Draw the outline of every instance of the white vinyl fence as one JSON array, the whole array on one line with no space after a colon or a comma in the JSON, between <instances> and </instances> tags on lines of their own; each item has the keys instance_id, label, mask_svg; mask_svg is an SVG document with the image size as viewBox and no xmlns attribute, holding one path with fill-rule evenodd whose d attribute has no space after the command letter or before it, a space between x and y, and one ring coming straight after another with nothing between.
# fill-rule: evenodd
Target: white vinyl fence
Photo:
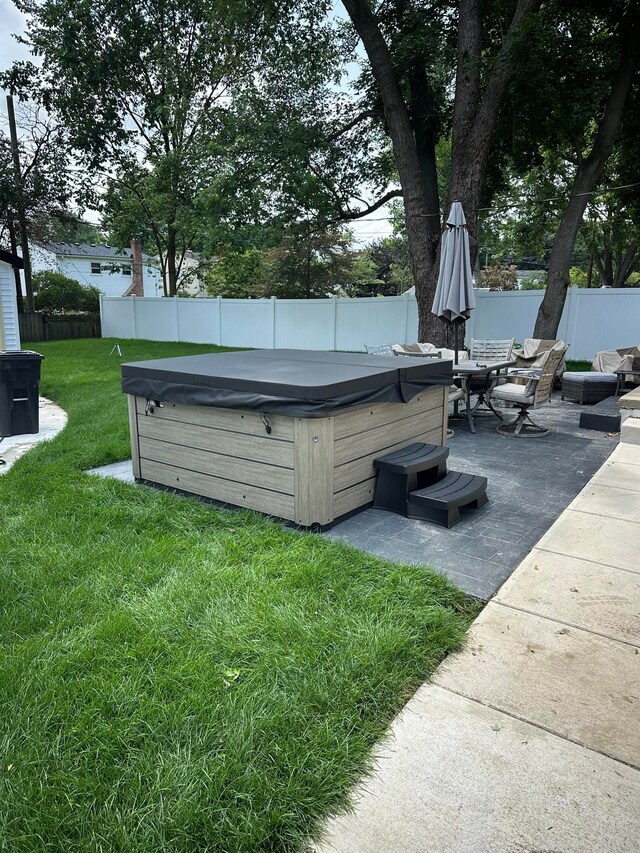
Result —
<instances>
[{"instance_id":1,"label":"white vinyl fence","mask_svg":"<svg viewBox=\"0 0 640 853\"><path fill-rule=\"evenodd\" d=\"M397 297L350 299L289 300L285 299L243 300L215 298L171 298L101 297L102 333L103 337L145 339L159 341L181 341L238 347L364 351L365 345L417 341L417 306L414 296L406 295ZM569 358L591 360L597 351L640 344L640 289L586 289L572 288L568 294L558 336L570 344ZM514 338L520 342L532 334L543 291L493 292L476 291L477 307L467 324L466 338Z\"/></svg>"}]
</instances>

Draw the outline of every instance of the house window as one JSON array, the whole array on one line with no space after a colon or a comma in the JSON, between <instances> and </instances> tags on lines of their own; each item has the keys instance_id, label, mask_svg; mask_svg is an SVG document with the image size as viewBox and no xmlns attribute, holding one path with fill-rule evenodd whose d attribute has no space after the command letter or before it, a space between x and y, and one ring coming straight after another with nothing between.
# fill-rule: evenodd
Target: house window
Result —
<instances>
[{"instance_id":1,"label":"house window","mask_svg":"<svg viewBox=\"0 0 640 853\"><path fill-rule=\"evenodd\" d=\"M129 266L123 266L122 269L122 274L125 275L131 275L131 267Z\"/></svg>"},{"instance_id":2,"label":"house window","mask_svg":"<svg viewBox=\"0 0 640 853\"><path fill-rule=\"evenodd\" d=\"M100 275L102 271L100 262L91 262L91 274L94 275Z\"/></svg>"}]
</instances>

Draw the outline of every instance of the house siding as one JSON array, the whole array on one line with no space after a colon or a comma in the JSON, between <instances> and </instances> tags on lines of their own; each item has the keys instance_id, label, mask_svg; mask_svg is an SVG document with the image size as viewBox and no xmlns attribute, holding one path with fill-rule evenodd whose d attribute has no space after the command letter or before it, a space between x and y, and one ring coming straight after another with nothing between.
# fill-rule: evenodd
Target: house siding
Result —
<instances>
[{"instance_id":1,"label":"house siding","mask_svg":"<svg viewBox=\"0 0 640 853\"><path fill-rule=\"evenodd\" d=\"M15 282L12 267L4 262L0 261L0 303L2 310L2 319L4 338L4 348L8 350L16 350L21 348L15 287Z\"/></svg>"},{"instance_id":2,"label":"house siding","mask_svg":"<svg viewBox=\"0 0 640 853\"><path fill-rule=\"evenodd\" d=\"M35 246L31 248L32 256L32 268L34 272L45 270L55 270L84 285L97 287L104 296L117 297L122 296L132 283L132 276L108 270L109 265L124 263L131 266L132 258L123 256L119 258L85 254L81 255L57 254L43 246ZM145 297L163 296L161 275L158 269L143 263L143 284ZM92 274L91 269L92 263L99 263L103 269L100 274ZM24 294L24 279L22 279Z\"/></svg>"}]
</instances>

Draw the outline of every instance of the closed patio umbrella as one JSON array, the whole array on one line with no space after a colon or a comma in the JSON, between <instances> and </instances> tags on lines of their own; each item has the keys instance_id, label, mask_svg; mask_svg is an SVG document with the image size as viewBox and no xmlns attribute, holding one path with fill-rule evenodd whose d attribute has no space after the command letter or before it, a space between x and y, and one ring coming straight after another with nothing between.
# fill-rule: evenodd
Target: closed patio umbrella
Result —
<instances>
[{"instance_id":1,"label":"closed patio umbrella","mask_svg":"<svg viewBox=\"0 0 640 853\"><path fill-rule=\"evenodd\" d=\"M441 240L440 269L432 310L435 315L454 325L454 363L458 364L458 339L459 323L469 317L470 311L476 307L470 258L469 240L464 213L461 202L453 202Z\"/></svg>"}]
</instances>

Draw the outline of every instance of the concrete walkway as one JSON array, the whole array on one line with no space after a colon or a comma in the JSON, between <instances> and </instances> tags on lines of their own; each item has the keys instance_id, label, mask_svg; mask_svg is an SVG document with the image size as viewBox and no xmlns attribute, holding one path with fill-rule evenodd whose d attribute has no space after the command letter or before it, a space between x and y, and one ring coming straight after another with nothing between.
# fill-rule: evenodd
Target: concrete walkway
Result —
<instances>
[{"instance_id":1,"label":"concrete walkway","mask_svg":"<svg viewBox=\"0 0 640 853\"><path fill-rule=\"evenodd\" d=\"M379 751L376 770L353 794L353 813L330 820L324 841L313 848L320 853L573 853L636 853L640 848L640 474L640 446L622 443L553 525L477 619L463 651L446 659L430 683L421 687L392 725L389 737Z\"/></svg>"},{"instance_id":2,"label":"concrete walkway","mask_svg":"<svg viewBox=\"0 0 640 853\"><path fill-rule=\"evenodd\" d=\"M40 442L54 438L64 427L67 421L67 415L57 404L45 398L39 397L39 432L35 434L27 434L4 437L0 443L0 458L5 464L0 464L0 475L6 473L15 462L26 452Z\"/></svg>"}]
</instances>

